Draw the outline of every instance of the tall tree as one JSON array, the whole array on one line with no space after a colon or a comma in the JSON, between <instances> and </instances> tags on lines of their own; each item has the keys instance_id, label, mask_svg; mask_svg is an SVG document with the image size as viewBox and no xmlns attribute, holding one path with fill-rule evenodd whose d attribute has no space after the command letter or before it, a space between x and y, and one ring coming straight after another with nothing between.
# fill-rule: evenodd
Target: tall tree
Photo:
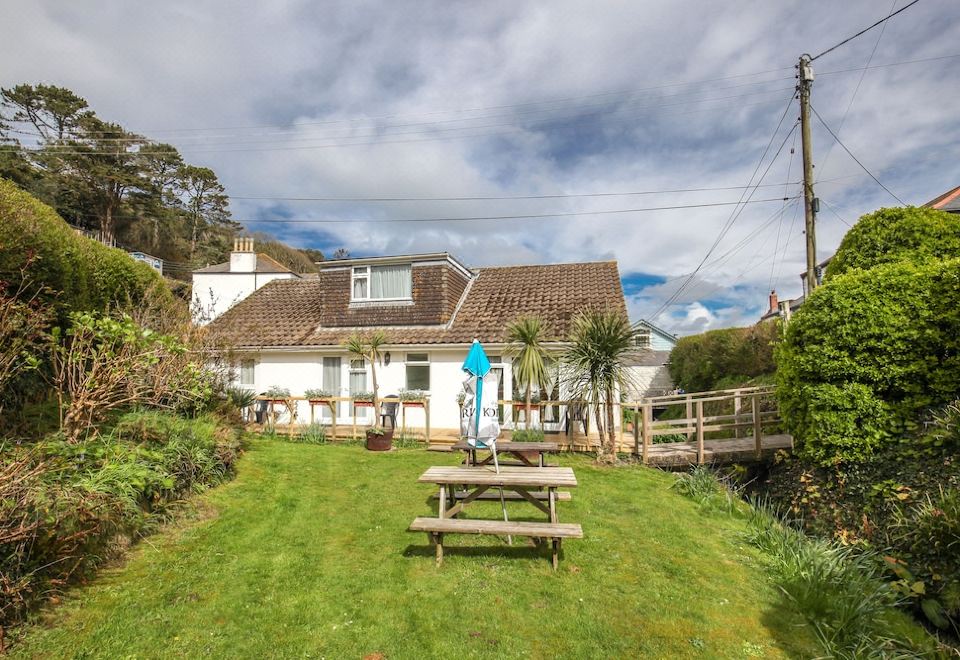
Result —
<instances>
[{"instance_id":1,"label":"tall tree","mask_svg":"<svg viewBox=\"0 0 960 660\"><path fill-rule=\"evenodd\" d=\"M212 228L235 228L237 224L232 222L228 208L229 201L224 188L219 182L214 172L209 168L185 165L178 172L179 186L181 193L180 198L187 215L190 238L189 258L193 260L196 254L198 242L206 230Z\"/></svg>"},{"instance_id":2,"label":"tall tree","mask_svg":"<svg viewBox=\"0 0 960 660\"><path fill-rule=\"evenodd\" d=\"M30 125L36 132L36 137L45 142L64 140L78 128L85 119L94 116L86 101L68 89L50 85L39 84L35 86L27 84L21 84L14 87L0 89L0 98L5 110L12 110L12 115L4 118L8 121Z\"/></svg>"},{"instance_id":3,"label":"tall tree","mask_svg":"<svg viewBox=\"0 0 960 660\"><path fill-rule=\"evenodd\" d=\"M593 406L600 442L599 458L616 462L616 437L614 427L614 408L617 395L628 388L631 379L625 361L634 348L633 330L624 313L614 310L582 312L574 319L569 340L570 345L563 357L565 376L573 396L588 402ZM605 409L606 434L601 409Z\"/></svg>"},{"instance_id":4,"label":"tall tree","mask_svg":"<svg viewBox=\"0 0 960 660\"><path fill-rule=\"evenodd\" d=\"M161 225L165 223L172 229L178 210L178 184L180 180L180 173L185 164L176 148L168 144L156 144L144 152L144 166L151 185L141 201L142 214L150 225L149 242L152 250L157 251L161 241Z\"/></svg>"}]
</instances>

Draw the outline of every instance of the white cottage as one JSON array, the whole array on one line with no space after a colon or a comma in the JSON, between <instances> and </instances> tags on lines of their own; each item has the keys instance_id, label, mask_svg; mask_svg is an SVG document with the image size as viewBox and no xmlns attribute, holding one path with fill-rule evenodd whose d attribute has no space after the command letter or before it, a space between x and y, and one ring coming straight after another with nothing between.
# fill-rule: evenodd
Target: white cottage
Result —
<instances>
[{"instance_id":1,"label":"white cottage","mask_svg":"<svg viewBox=\"0 0 960 660\"><path fill-rule=\"evenodd\" d=\"M521 314L538 314L546 321L548 344L559 352L568 333L571 319L583 309L613 308L627 313L616 261L470 269L447 252L320 262L317 278L289 278L264 285L221 315L212 326L224 332L242 356L237 385L262 393L274 385L288 389L294 397L314 388L344 396L372 390L370 366L353 357L340 346L351 333L382 329L390 339L377 373L381 396L397 395L403 390L425 390L430 394L431 428L452 433L459 425L459 410L456 399L464 377L461 367L473 338L482 341L495 370L500 374L500 399L513 398L511 363L505 355L507 324ZM558 406L542 412L545 431L564 431L567 412ZM353 412L345 402L337 412L338 423L351 423ZM542 399L559 399L559 387L555 380ZM409 418L422 412L410 411L407 422L414 427L424 420ZM372 412L360 408L366 423L373 423ZM310 414L304 403L301 419Z\"/></svg>"},{"instance_id":2,"label":"white cottage","mask_svg":"<svg viewBox=\"0 0 960 660\"><path fill-rule=\"evenodd\" d=\"M192 310L194 321L200 324L208 323L222 314L235 304L270 282L277 280L299 279L300 276L267 255L254 252L254 238L239 237L235 239L229 262L207 266L192 273Z\"/></svg>"}]
</instances>

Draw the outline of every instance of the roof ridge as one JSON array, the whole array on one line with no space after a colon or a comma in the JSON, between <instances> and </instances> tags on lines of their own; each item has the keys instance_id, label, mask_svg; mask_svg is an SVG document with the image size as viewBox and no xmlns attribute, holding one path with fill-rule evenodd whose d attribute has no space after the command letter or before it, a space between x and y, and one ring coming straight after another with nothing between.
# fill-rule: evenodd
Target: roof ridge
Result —
<instances>
[{"instance_id":1,"label":"roof ridge","mask_svg":"<svg viewBox=\"0 0 960 660\"><path fill-rule=\"evenodd\" d=\"M297 274L297 273L284 264L279 261L268 254L261 252L256 252L257 259L262 257L272 262L277 266L284 269L288 272L293 274Z\"/></svg>"},{"instance_id":2,"label":"roof ridge","mask_svg":"<svg viewBox=\"0 0 960 660\"><path fill-rule=\"evenodd\" d=\"M516 268L533 268L560 267L582 265L618 264L617 259L609 259L605 260L577 261L554 263L524 264L513 264L473 267L476 271L497 269Z\"/></svg>"}]
</instances>

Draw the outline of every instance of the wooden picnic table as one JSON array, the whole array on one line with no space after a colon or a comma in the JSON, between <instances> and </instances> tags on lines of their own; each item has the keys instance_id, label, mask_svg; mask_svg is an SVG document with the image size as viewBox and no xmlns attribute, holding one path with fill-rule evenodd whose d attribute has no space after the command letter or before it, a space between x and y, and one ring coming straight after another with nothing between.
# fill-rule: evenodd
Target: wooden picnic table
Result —
<instances>
[{"instance_id":1,"label":"wooden picnic table","mask_svg":"<svg viewBox=\"0 0 960 660\"><path fill-rule=\"evenodd\" d=\"M514 456L515 462L500 463L501 466L512 466L545 467L544 455L548 453L559 453L559 444L554 442L517 442L505 441L496 443L497 454ZM454 450L466 451L467 457L467 465L475 466L492 464L493 454L478 462L477 454L478 449L482 452L483 448L477 448L470 445L465 441L460 441L453 445ZM526 454L536 453L536 462L532 461Z\"/></svg>"},{"instance_id":2,"label":"wooden picnic table","mask_svg":"<svg viewBox=\"0 0 960 660\"><path fill-rule=\"evenodd\" d=\"M498 474L491 466L435 466L427 469L417 481L436 484L440 488L438 518L419 517L410 525L410 530L427 532L435 544L438 564L443 560L443 534L448 533L462 533L529 536L536 540L551 539L553 547L552 559L554 569L558 564L561 540L565 538L582 538L582 530L579 524L560 524L557 515L558 488L577 487L577 481L572 469L561 467L528 467L502 466ZM470 504L492 488L501 488L514 492L547 515L548 522L511 522L500 520L472 520L455 518ZM534 489L547 489L546 503L530 491ZM455 495L457 487L468 489L463 498Z\"/></svg>"}]
</instances>

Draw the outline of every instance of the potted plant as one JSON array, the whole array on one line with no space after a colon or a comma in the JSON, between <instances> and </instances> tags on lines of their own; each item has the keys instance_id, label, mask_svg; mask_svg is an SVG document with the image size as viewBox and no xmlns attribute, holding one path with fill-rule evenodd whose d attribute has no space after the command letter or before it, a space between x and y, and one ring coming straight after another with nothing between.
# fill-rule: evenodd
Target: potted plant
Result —
<instances>
[{"instance_id":1,"label":"potted plant","mask_svg":"<svg viewBox=\"0 0 960 660\"><path fill-rule=\"evenodd\" d=\"M426 392L422 390L401 390L399 394L399 399L404 405L409 406L423 407L427 397Z\"/></svg>"},{"instance_id":2,"label":"potted plant","mask_svg":"<svg viewBox=\"0 0 960 660\"><path fill-rule=\"evenodd\" d=\"M356 333L350 336L342 345L346 350L358 358L370 363L373 393L362 393L371 395L369 399L361 398L360 394L354 395L354 405L361 405L372 406L375 411L379 410L379 399L378 394L379 390L377 378L376 365L381 360L383 347L387 344L387 337L384 332L378 330L366 335Z\"/></svg>"},{"instance_id":3,"label":"potted plant","mask_svg":"<svg viewBox=\"0 0 960 660\"><path fill-rule=\"evenodd\" d=\"M354 403L355 407L373 407L374 405L375 396L373 392L358 392L351 395Z\"/></svg>"},{"instance_id":4,"label":"potted plant","mask_svg":"<svg viewBox=\"0 0 960 660\"><path fill-rule=\"evenodd\" d=\"M376 426L366 429L366 449L372 451L389 451L392 447L393 429L384 429L383 427Z\"/></svg>"},{"instance_id":5,"label":"potted plant","mask_svg":"<svg viewBox=\"0 0 960 660\"><path fill-rule=\"evenodd\" d=\"M303 396L312 404L328 402L333 395L331 392L321 389L306 389Z\"/></svg>"},{"instance_id":6,"label":"potted plant","mask_svg":"<svg viewBox=\"0 0 960 660\"><path fill-rule=\"evenodd\" d=\"M289 389L276 386L271 386L264 394L265 398L274 403L283 403L285 404L290 397L290 391Z\"/></svg>"}]
</instances>

